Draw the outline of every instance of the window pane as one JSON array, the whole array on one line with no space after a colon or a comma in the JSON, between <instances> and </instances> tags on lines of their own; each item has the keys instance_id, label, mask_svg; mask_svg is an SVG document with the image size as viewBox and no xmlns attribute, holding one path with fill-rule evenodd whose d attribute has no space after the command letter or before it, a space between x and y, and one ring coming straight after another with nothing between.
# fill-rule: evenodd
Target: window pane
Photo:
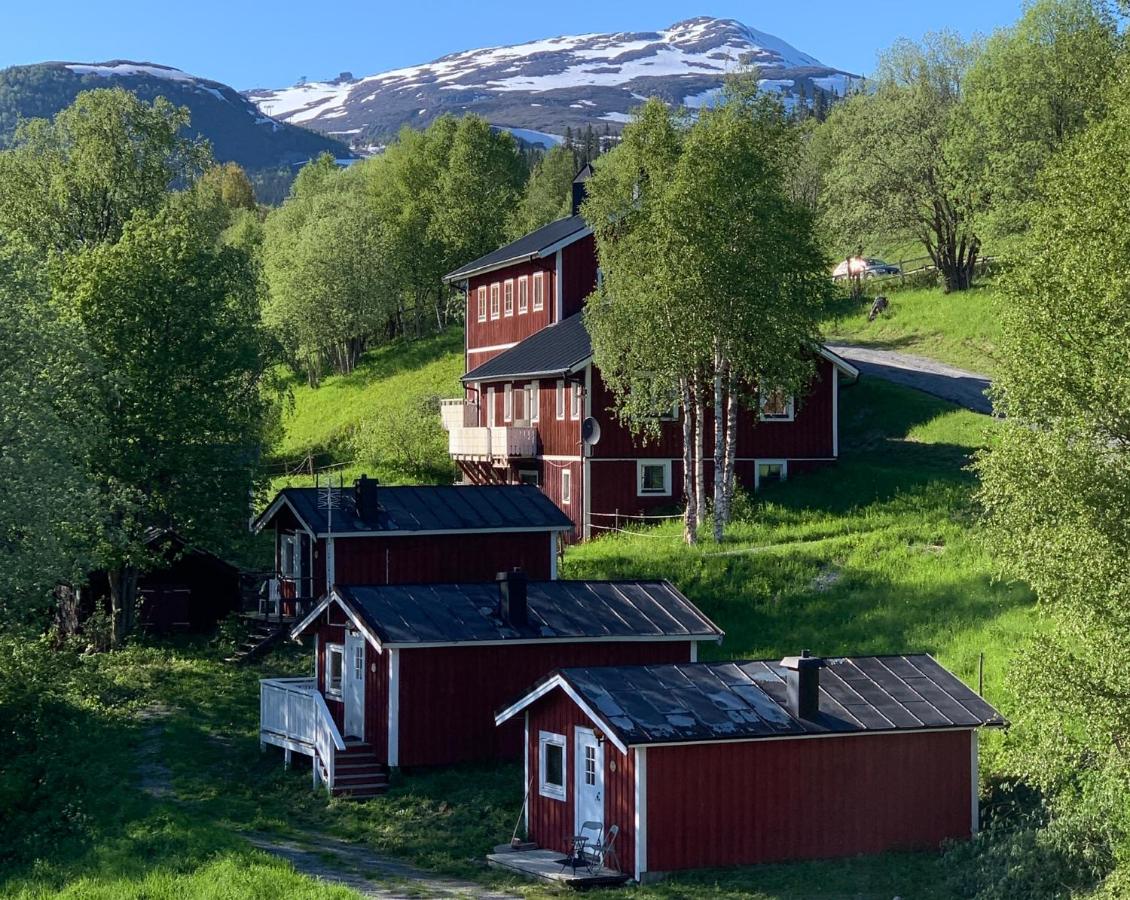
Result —
<instances>
[{"instance_id":1,"label":"window pane","mask_svg":"<svg viewBox=\"0 0 1130 900\"><path fill-rule=\"evenodd\" d=\"M666 491L666 467L661 464L646 464L642 466L642 483L641 488L643 492L656 492L661 493Z\"/></svg>"},{"instance_id":2,"label":"window pane","mask_svg":"<svg viewBox=\"0 0 1130 900\"><path fill-rule=\"evenodd\" d=\"M546 743L545 748L546 769L544 779L546 784L564 788L563 746Z\"/></svg>"}]
</instances>

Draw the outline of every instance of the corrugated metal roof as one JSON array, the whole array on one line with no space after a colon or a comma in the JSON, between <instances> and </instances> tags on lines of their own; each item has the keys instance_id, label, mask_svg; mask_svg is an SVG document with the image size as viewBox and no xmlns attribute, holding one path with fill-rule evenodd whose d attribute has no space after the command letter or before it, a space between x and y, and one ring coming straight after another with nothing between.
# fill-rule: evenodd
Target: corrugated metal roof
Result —
<instances>
[{"instance_id":1,"label":"corrugated metal roof","mask_svg":"<svg viewBox=\"0 0 1130 900\"><path fill-rule=\"evenodd\" d=\"M500 267L509 263L517 263L536 258L545 250L571 237L582 238L588 231L588 227L581 215L575 215L552 222L451 272L443 277L446 282L458 281L480 272Z\"/></svg>"},{"instance_id":2,"label":"corrugated metal roof","mask_svg":"<svg viewBox=\"0 0 1130 900\"><path fill-rule=\"evenodd\" d=\"M459 485L391 486L379 485L376 490L378 513L375 522L366 522L357 516L354 488L333 489L333 534L354 532L399 533L449 531L532 530L566 530L573 527L571 520L537 488L531 485ZM325 488L284 488L279 495L291 504L301 519L318 535L329 532L329 512L325 503ZM271 505L256 526L262 526L275 503Z\"/></svg>"},{"instance_id":3,"label":"corrugated metal roof","mask_svg":"<svg viewBox=\"0 0 1130 900\"><path fill-rule=\"evenodd\" d=\"M814 720L795 718L787 709L785 671L777 661L718 662L644 666L561 669L559 675L590 706L625 745L733 740L811 735L1008 725L1001 714L927 654L914 655L829 658L820 673L820 712Z\"/></svg>"},{"instance_id":4,"label":"corrugated metal roof","mask_svg":"<svg viewBox=\"0 0 1130 900\"><path fill-rule=\"evenodd\" d=\"M589 335L584 325L582 313L577 313L558 323L545 327L511 348L472 370L462 377L463 384L503 379L562 376L570 373L592 356L592 347Z\"/></svg>"},{"instance_id":5,"label":"corrugated metal roof","mask_svg":"<svg viewBox=\"0 0 1130 900\"><path fill-rule=\"evenodd\" d=\"M678 638L720 639L723 633L683 595L666 581L561 581L528 582L528 623L515 627L501 620L498 611L500 590L496 583L337 586L334 593L372 629L382 644L461 643L489 641L557 639Z\"/></svg>"}]
</instances>

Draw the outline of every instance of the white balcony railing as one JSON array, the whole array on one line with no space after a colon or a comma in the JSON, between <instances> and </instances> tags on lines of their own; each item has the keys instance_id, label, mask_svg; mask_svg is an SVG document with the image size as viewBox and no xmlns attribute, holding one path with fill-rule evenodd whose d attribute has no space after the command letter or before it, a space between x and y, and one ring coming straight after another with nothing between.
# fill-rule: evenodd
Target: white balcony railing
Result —
<instances>
[{"instance_id":1,"label":"white balcony railing","mask_svg":"<svg viewBox=\"0 0 1130 900\"><path fill-rule=\"evenodd\" d=\"M479 421L479 404L467 402L461 398L441 400L441 416L444 429L450 431L457 428L472 427L477 426Z\"/></svg>"},{"instance_id":2,"label":"white balcony railing","mask_svg":"<svg viewBox=\"0 0 1130 900\"><path fill-rule=\"evenodd\" d=\"M441 411L444 427L449 433L449 455L456 460L485 461L504 465L510 460L536 457L538 449L538 434L534 425L479 426L479 406L456 399L441 401Z\"/></svg>"},{"instance_id":3,"label":"white balcony railing","mask_svg":"<svg viewBox=\"0 0 1130 900\"><path fill-rule=\"evenodd\" d=\"M270 678L260 680L260 741L284 747L288 751L296 751L314 757L314 781L325 780L328 789L333 787L336 751L345 751L346 745L313 678Z\"/></svg>"}]
</instances>

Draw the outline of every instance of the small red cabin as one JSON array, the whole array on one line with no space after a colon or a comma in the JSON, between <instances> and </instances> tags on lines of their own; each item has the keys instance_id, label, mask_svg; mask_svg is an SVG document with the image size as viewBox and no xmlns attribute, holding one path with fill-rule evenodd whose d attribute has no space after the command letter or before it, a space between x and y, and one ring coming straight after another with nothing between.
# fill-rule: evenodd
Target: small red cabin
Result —
<instances>
[{"instance_id":1,"label":"small red cabin","mask_svg":"<svg viewBox=\"0 0 1130 900\"><path fill-rule=\"evenodd\" d=\"M525 485L443 486L385 486L363 476L350 488L284 488L253 525L255 530L273 529L275 537L276 576L266 612L284 618L301 618L335 583L386 584L492 580L497 572L518 566L536 579L555 579L558 535L571 529L573 523L536 489Z\"/></svg>"},{"instance_id":2,"label":"small red cabin","mask_svg":"<svg viewBox=\"0 0 1130 900\"><path fill-rule=\"evenodd\" d=\"M669 582L527 581L523 573L512 571L489 583L338 586L291 632L294 638L313 636L315 649L314 678L300 680L267 679L262 682L261 740L311 755L326 769L325 778L335 788L331 758L360 747L378 765L413 767L521 757L523 741L520 722L497 729L493 712L517 690L558 667L685 662L697 658L697 641L720 642L723 633ZM341 737L337 752L319 748L313 728L321 716L324 729ZM312 703L310 718L286 715L288 696L304 691L303 708Z\"/></svg>"},{"instance_id":3,"label":"small red cabin","mask_svg":"<svg viewBox=\"0 0 1130 900\"><path fill-rule=\"evenodd\" d=\"M526 818L529 840L552 851L565 853L569 836L580 833L585 822L605 832L618 825L617 853L622 870L643 881L671 871L936 847L945 840L967 838L978 828L977 728L1007 725L999 713L928 655L817 659L806 655L783 660L567 669L551 676L495 718L503 728L524 721L528 797Z\"/></svg>"}]
</instances>

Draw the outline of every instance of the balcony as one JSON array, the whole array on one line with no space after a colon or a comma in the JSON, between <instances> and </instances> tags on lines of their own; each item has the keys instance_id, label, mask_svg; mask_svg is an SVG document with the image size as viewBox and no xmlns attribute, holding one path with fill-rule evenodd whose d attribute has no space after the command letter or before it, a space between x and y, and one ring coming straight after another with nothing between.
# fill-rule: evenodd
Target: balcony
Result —
<instances>
[{"instance_id":1,"label":"balcony","mask_svg":"<svg viewBox=\"0 0 1130 900\"><path fill-rule=\"evenodd\" d=\"M538 435L536 427L526 424L515 424L491 427L479 425L479 405L456 399L441 401L441 414L444 427L449 432L449 454L454 460L481 462L489 462L496 466L505 466L512 460L534 458L538 453Z\"/></svg>"}]
</instances>

